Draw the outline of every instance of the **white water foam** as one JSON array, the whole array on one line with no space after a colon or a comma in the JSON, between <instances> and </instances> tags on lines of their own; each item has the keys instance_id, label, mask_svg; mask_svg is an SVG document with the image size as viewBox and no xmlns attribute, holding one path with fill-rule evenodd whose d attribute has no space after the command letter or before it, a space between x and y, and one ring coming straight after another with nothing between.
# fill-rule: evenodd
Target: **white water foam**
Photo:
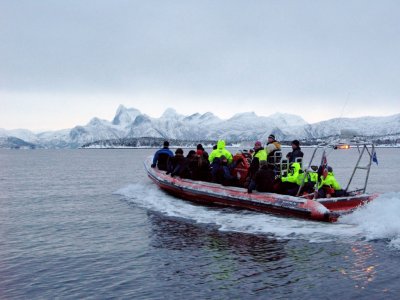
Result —
<instances>
[{"instance_id":1,"label":"white water foam","mask_svg":"<svg viewBox=\"0 0 400 300\"><path fill-rule=\"evenodd\" d=\"M390 246L396 249L400 250L400 193L386 193L381 195L376 199L367 205L360 208L351 214L340 218L340 222L342 222L355 225L360 231L363 236L368 240L386 239L390 241Z\"/></svg>"},{"instance_id":2,"label":"white water foam","mask_svg":"<svg viewBox=\"0 0 400 300\"><path fill-rule=\"evenodd\" d=\"M228 210L219 208L194 205L189 202L168 195L150 182L142 182L144 183L128 185L114 193L121 195L128 201L144 208L159 212L168 216L188 219L198 223L216 225L222 231L231 231L247 233L258 233L272 235L277 238L294 239L303 239L313 242L323 242L334 241L351 242L357 240L390 239L390 245L400 250L400 218L398 214L400 210L400 193L385 194L376 199L371 203L350 215L340 218L338 223L333 224L290 218L243 210Z\"/></svg>"}]
</instances>

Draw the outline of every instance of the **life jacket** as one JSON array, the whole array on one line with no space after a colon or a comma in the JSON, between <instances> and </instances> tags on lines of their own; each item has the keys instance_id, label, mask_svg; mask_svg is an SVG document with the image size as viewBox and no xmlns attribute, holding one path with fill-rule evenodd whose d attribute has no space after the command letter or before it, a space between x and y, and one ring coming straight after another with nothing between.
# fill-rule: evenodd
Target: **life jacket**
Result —
<instances>
[{"instance_id":1,"label":"life jacket","mask_svg":"<svg viewBox=\"0 0 400 300\"><path fill-rule=\"evenodd\" d=\"M299 163L293 163L291 166L291 172L286 176L281 178L282 182L287 182L296 183L297 185L301 185L302 181L303 181L304 175L301 169L301 167Z\"/></svg>"},{"instance_id":2,"label":"life jacket","mask_svg":"<svg viewBox=\"0 0 400 300\"><path fill-rule=\"evenodd\" d=\"M266 150L262 147L258 149L257 149L253 155L253 157L257 157L261 163L261 161L266 161L267 159L267 154Z\"/></svg>"},{"instance_id":3,"label":"life jacket","mask_svg":"<svg viewBox=\"0 0 400 300\"><path fill-rule=\"evenodd\" d=\"M341 190L341 186L340 185L337 181L332 172L328 172L328 174L326 178L321 177L321 181L318 188L327 187L333 188L335 191L340 190Z\"/></svg>"},{"instance_id":4,"label":"life jacket","mask_svg":"<svg viewBox=\"0 0 400 300\"><path fill-rule=\"evenodd\" d=\"M225 141L223 140L219 140L217 143L217 149L214 150L210 153L209 158L210 163L213 163L214 159L223 156L227 157L228 163L232 163L232 155L229 151L225 149Z\"/></svg>"}]
</instances>

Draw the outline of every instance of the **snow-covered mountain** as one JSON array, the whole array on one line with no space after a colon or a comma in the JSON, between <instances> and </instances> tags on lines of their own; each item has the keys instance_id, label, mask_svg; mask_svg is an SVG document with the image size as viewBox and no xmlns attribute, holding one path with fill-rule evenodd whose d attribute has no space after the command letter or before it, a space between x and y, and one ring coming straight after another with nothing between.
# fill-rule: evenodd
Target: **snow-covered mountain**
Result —
<instances>
[{"instance_id":1,"label":"snow-covered mountain","mask_svg":"<svg viewBox=\"0 0 400 300\"><path fill-rule=\"evenodd\" d=\"M202 114L197 113L187 116L179 114L172 108L167 109L160 118L152 118L134 108L127 108L120 104L112 121L102 120L94 117L88 124L58 131L44 132L37 134L25 129L11 130L0 129L0 146L9 148L10 142L7 138L17 138L18 144L28 143L30 147L59 148L75 148L79 146L100 140L109 140L146 137L164 138L189 141L225 139L230 142L262 140L266 141L269 134L274 133L279 140L287 140L298 139L305 140L339 136L342 131L356 132L359 136L376 137L383 137L388 136L396 138L400 138L400 114L384 117L340 118L328 120L313 124L309 124L300 117L295 115L278 113L268 116L259 116L253 112L239 113L226 120L222 120L209 112Z\"/></svg>"}]
</instances>

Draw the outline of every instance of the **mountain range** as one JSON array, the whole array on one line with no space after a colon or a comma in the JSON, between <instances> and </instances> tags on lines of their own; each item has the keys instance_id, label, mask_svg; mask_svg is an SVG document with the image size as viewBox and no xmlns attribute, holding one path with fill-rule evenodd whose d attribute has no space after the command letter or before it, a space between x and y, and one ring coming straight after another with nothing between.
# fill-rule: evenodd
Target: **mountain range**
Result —
<instances>
[{"instance_id":1,"label":"mountain range","mask_svg":"<svg viewBox=\"0 0 400 300\"><path fill-rule=\"evenodd\" d=\"M24 129L10 130L0 129L0 148L77 148L97 141L127 139L147 137L192 141L213 140L224 139L229 142L253 141L258 140L265 142L269 134L274 133L278 140L287 141L298 139L303 141L320 139L337 138L345 132L349 135L366 137L372 139L382 139L397 141L400 137L400 114L383 117L337 118L312 124L307 123L304 119L296 115L277 113L267 116L259 116L253 112L239 113L226 120L222 120L210 112L202 114L197 113L187 116L179 114L172 108L168 108L160 118L153 118L134 108L127 108L120 104L117 110L115 116L111 121L94 118L86 125L79 125L69 129L37 133Z\"/></svg>"}]
</instances>

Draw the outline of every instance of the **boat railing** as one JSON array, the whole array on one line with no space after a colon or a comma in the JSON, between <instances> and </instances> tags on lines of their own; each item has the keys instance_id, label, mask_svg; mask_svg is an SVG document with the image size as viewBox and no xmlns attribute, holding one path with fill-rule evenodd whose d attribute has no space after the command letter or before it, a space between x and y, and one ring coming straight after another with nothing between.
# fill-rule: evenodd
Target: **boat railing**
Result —
<instances>
[{"instance_id":1,"label":"boat railing","mask_svg":"<svg viewBox=\"0 0 400 300\"><path fill-rule=\"evenodd\" d=\"M356 164L353 170L352 174L346 187L345 192L348 192L348 190L357 170L364 170L366 171L366 175L363 188L358 189L364 194L366 190L369 177L370 169L372 164L373 156L375 152L375 148L374 144L368 144L364 143L360 145L358 144L357 143L357 148L359 152L359 156ZM365 155L369 156L367 165L363 166L360 165L362 159ZM361 145L362 149L360 150ZM353 192L357 191L355 190L356 191L351 191Z\"/></svg>"},{"instance_id":2,"label":"boat railing","mask_svg":"<svg viewBox=\"0 0 400 300\"><path fill-rule=\"evenodd\" d=\"M370 143L358 143L349 145L346 149L357 147L359 154L357 161L350 177L347 185L345 191L347 193L353 193L360 192L365 193L367 187L371 165L375 151L375 145ZM338 148L334 145L329 145L323 144L321 145L317 145L314 150L311 158L307 167L304 171L304 175L300 186L296 195L299 196L304 186L307 177L310 172L316 172L311 169L315 156L318 150L323 149L320 166L324 165L325 154L326 148L339 149L344 149L342 148ZM349 192L349 187L353 180L357 170L366 170L366 176L364 182L364 187L350 191ZM367 165L362 166L361 164L362 158L366 155L370 156L369 157ZM318 181L316 184L316 189L318 189Z\"/></svg>"}]
</instances>

